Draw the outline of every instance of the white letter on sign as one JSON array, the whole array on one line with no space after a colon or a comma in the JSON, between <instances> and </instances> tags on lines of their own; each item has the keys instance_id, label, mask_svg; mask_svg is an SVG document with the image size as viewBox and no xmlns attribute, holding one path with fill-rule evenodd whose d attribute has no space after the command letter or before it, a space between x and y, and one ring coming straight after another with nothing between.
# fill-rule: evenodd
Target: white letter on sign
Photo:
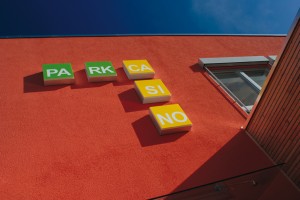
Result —
<instances>
[{"instance_id":1,"label":"white letter on sign","mask_svg":"<svg viewBox=\"0 0 300 200\"><path fill-rule=\"evenodd\" d=\"M63 67L59 72L57 76L60 76L64 74L68 75L72 75L65 69Z\"/></svg>"},{"instance_id":2,"label":"white letter on sign","mask_svg":"<svg viewBox=\"0 0 300 200\"><path fill-rule=\"evenodd\" d=\"M160 121L162 125L165 125L165 122L163 120L167 121L168 123L173 124L174 123L169 114L168 113L164 114L167 116L165 117L159 114L157 114L157 117Z\"/></svg>"},{"instance_id":3,"label":"white letter on sign","mask_svg":"<svg viewBox=\"0 0 300 200\"><path fill-rule=\"evenodd\" d=\"M94 74L94 72L99 73L97 74L101 74L100 69L99 67L88 67L88 68L90 72L90 74Z\"/></svg>"},{"instance_id":4,"label":"white letter on sign","mask_svg":"<svg viewBox=\"0 0 300 200\"><path fill-rule=\"evenodd\" d=\"M146 86L145 89L146 89L148 94L158 94L158 90L154 87L156 86ZM158 88L163 95L165 93L161 86L159 85L157 85Z\"/></svg>"},{"instance_id":5,"label":"white letter on sign","mask_svg":"<svg viewBox=\"0 0 300 200\"><path fill-rule=\"evenodd\" d=\"M138 68L138 66L136 65L129 65L128 68L132 71L141 71L139 69L133 69L133 67L137 67Z\"/></svg>"},{"instance_id":6,"label":"white letter on sign","mask_svg":"<svg viewBox=\"0 0 300 200\"><path fill-rule=\"evenodd\" d=\"M47 69L47 77L51 77L51 74L55 74L59 71L56 69Z\"/></svg>"},{"instance_id":7,"label":"white letter on sign","mask_svg":"<svg viewBox=\"0 0 300 200\"><path fill-rule=\"evenodd\" d=\"M175 121L180 122L186 122L187 121L187 117L184 113L180 112L173 112L172 115L172 117ZM184 119L179 119L175 116L177 115L181 115L183 118Z\"/></svg>"},{"instance_id":8,"label":"white letter on sign","mask_svg":"<svg viewBox=\"0 0 300 200\"><path fill-rule=\"evenodd\" d=\"M146 86L145 89L146 89L148 94L157 94L158 92L155 88L154 86Z\"/></svg>"},{"instance_id":9,"label":"white letter on sign","mask_svg":"<svg viewBox=\"0 0 300 200\"><path fill-rule=\"evenodd\" d=\"M108 71L111 73L115 73L110 69L108 69L112 67L110 66L104 67L102 66L101 68L103 73L107 73L105 72Z\"/></svg>"},{"instance_id":10,"label":"white letter on sign","mask_svg":"<svg viewBox=\"0 0 300 200\"><path fill-rule=\"evenodd\" d=\"M147 66L143 64L142 66L141 64L141 71L148 70L152 71L152 69Z\"/></svg>"}]
</instances>

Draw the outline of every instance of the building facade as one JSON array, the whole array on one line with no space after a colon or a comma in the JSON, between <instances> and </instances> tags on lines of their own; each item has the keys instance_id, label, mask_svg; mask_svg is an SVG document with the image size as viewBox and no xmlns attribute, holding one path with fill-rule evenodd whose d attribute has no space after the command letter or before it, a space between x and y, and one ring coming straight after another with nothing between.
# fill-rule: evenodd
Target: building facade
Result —
<instances>
[{"instance_id":1,"label":"building facade","mask_svg":"<svg viewBox=\"0 0 300 200\"><path fill-rule=\"evenodd\" d=\"M245 123L248 116L247 112L217 84L207 71L199 67L198 58L205 58L279 55L286 37L272 36L130 36L128 37L76 37L5 39L0 40L1 61L0 110L0 156L0 199L146 199L183 190L273 166L274 162L241 128ZM122 67L122 61L131 59L147 59L156 72L155 78L162 79L172 94L170 103L142 104L134 89L134 82L128 79ZM149 107L155 105L164 105L178 102L193 123L192 131L160 136L149 116ZM71 85L43 86L42 65L48 63L71 63L75 74L75 83ZM89 83L84 70L84 62L111 61L116 68L117 80L113 82ZM295 198L299 192L290 180L281 174L265 193L265 199L271 196Z\"/></svg>"}]
</instances>

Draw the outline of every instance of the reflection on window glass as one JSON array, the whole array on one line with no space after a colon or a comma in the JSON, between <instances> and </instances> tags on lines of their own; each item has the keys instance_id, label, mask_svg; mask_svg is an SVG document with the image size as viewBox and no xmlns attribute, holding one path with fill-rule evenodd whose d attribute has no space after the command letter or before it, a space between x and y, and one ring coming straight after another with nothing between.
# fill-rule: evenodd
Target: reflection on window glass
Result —
<instances>
[{"instance_id":1,"label":"reflection on window glass","mask_svg":"<svg viewBox=\"0 0 300 200\"><path fill-rule=\"evenodd\" d=\"M246 108L250 111L254 103L269 72L269 69L265 68L257 68L253 69L241 68L239 69L219 70L213 70L211 71L214 75L226 88L232 92L236 98L242 102L242 108L248 107Z\"/></svg>"},{"instance_id":2,"label":"reflection on window glass","mask_svg":"<svg viewBox=\"0 0 300 200\"><path fill-rule=\"evenodd\" d=\"M258 93L254 88L250 86L247 82L238 75L238 73L232 72L214 72L215 76L235 95L244 105L248 106L253 105L257 97Z\"/></svg>"},{"instance_id":3,"label":"reflection on window glass","mask_svg":"<svg viewBox=\"0 0 300 200\"><path fill-rule=\"evenodd\" d=\"M269 72L269 70L265 69L261 69L263 70L258 70L244 71L244 73L245 73L253 80L259 85L262 87L263 84Z\"/></svg>"}]
</instances>

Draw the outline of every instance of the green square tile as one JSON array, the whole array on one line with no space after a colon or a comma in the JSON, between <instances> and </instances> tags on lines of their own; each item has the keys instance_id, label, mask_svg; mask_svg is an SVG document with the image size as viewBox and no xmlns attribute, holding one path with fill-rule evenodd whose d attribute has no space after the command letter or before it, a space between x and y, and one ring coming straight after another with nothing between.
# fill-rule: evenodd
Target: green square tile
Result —
<instances>
[{"instance_id":1,"label":"green square tile","mask_svg":"<svg viewBox=\"0 0 300 200\"><path fill-rule=\"evenodd\" d=\"M105 81L111 81L116 79L117 75L117 74L111 62L107 61L103 61L101 62L86 62L85 64L85 68L88 79L90 82Z\"/></svg>"},{"instance_id":2,"label":"green square tile","mask_svg":"<svg viewBox=\"0 0 300 200\"><path fill-rule=\"evenodd\" d=\"M43 76L45 85L67 84L73 83L74 81L74 75L71 64L69 63L63 63L59 64L43 64L42 66L43 72Z\"/></svg>"}]
</instances>

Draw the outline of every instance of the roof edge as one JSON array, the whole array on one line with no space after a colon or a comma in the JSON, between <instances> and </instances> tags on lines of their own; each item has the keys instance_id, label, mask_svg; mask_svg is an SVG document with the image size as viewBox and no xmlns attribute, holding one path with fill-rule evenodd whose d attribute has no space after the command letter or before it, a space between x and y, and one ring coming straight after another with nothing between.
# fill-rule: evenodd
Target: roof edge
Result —
<instances>
[{"instance_id":1,"label":"roof edge","mask_svg":"<svg viewBox=\"0 0 300 200\"><path fill-rule=\"evenodd\" d=\"M81 34L75 35L77 34L71 35L26 35L6 36L0 36L0 39L9 39L28 38L56 38L75 37L125 37L144 36L237 36L254 37L258 37L256 36L263 37L285 37L288 35L286 34L190 34L192 33L184 34L171 34L167 33L165 34L98 34L100 35L94 34L89 34L83 35L85 34Z\"/></svg>"}]
</instances>

